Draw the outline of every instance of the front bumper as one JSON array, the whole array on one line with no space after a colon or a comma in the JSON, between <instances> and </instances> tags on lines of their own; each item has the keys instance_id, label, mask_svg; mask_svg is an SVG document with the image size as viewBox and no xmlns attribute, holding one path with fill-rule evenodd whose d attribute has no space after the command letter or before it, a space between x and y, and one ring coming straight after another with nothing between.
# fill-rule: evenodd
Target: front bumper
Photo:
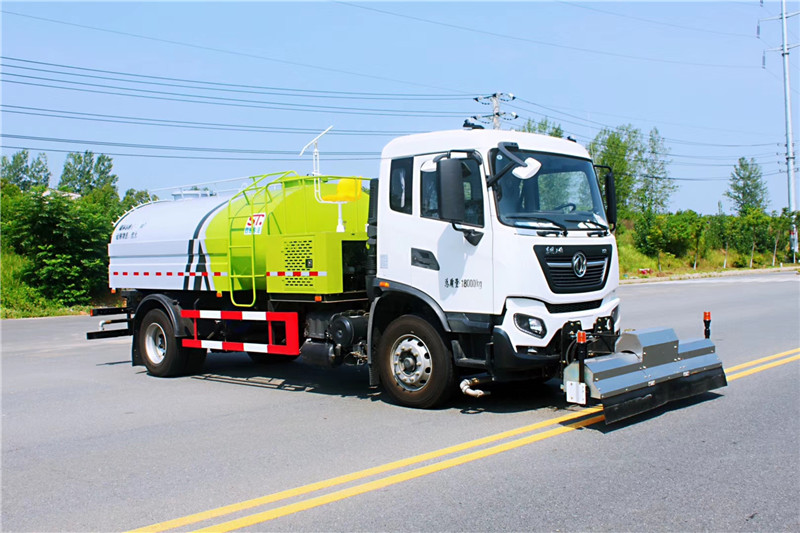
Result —
<instances>
[{"instance_id":1,"label":"front bumper","mask_svg":"<svg viewBox=\"0 0 800 533\"><path fill-rule=\"evenodd\" d=\"M487 354L487 368L494 377L501 380L511 375L529 372L534 373L556 367L563 359L563 352L567 348L561 338L562 329L570 326L577 329L593 330L598 322L612 316L619 307L619 299L615 295L607 298L597 308L580 312L552 314L548 312L546 305L539 301L513 298L508 300L502 324L493 327L491 347ZM514 322L514 316L518 313L539 318L546 324L547 332L542 339L519 329ZM613 325L614 332L620 331L618 322Z\"/></svg>"}]
</instances>

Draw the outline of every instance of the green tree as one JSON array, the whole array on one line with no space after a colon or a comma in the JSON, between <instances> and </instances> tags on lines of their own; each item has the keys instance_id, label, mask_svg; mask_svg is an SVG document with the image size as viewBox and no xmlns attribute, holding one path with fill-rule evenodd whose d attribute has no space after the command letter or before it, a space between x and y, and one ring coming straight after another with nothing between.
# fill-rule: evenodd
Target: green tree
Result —
<instances>
[{"instance_id":1,"label":"green tree","mask_svg":"<svg viewBox=\"0 0 800 533\"><path fill-rule=\"evenodd\" d=\"M106 249L112 228L109 214L102 205L82 198L76 200L57 192L45 196L43 188L36 188L19 196L12 202L5 204L1 223L4 246L9 246L18 254L30 259L30 267L23 272L23 280L28 283L46 297L66 305L88 303L90 295L104 286L106 277Z\"/></svg>"},{"instance_id":2,"label":"green tree","mask_svg":"<svg viewBox=\"0 0 800 533\"><path fill-rule=\"evenodd\" d=\"M743 217L751 208L765 213L768 205L767 187L763 179L760 167L753 158L749 160L741 156L731 175L728 191L724 195L731 200L738 215Z\"/></svg>"},{"instance_id":3,"label":"green tree","mask_svg":"<svg viewBox=\"0 0 800 533\"><path fill-rule=\"evenodd\" d=\"M753 267L756 252L765 252L769 250L771 241L769 233L769 227L770 217L758 208L748 208L740 216L734 219L733 230L734 244L737 250L743 254L750 253L749 268Z\"/></svg>"},{"instance_id":4,"label":"green tree","mask_svg":"<svg viewBox=\"0 0 800 533\"><path fill-rule=\"evenodd\" d=\"M2 179L6 180L10 183L18 187L21 191L27 191L34 187L49 185L51 174L48 168L46 153L39 153L34 160L29 162L29 152L26 150L22 150L13 154L10 160L6 156L2 156Z\"/></svg>"},{"instance_id":5,"label":"green tree","mask_svg":"<svg viewBox=\"0 0 800 533\"><path fill-rule=\"evenodd\" d=\"M669 151L657 128L653 128L649 133L647 146L643 153L640 178L635 184L632 200L633 207L637 211L643 213L649 210L653 210L657 213L663 213L667 212L671 195L677 190L677 185L669 176L667 167L670 162L668 158Z\"/></svg>"},{"instance_id":6,"label":"green tree","mask_svg":"<svg viewBox=\"0 0 800 533\"><path fill-rule=\"evenodd\" d=\"M83 154L75 152L68 154L62 173L58 188L63 191L71 192L86 195L92 190L102 188L107 185L112 187L115 192L118 178L112 171L113 163L109 156L102 154L96 157L94 153L86 150Z\"/></svg>"},{"instance_id":7,"label":"green tree","mask_svg":"<svg viewBox=\"0 0 800 533\"><path fill-rule=\"evenodd\" d=\"M590 144L589 149L596 164L608 166L614 171L618 210L621 218L629 218L634 210L634 203L633 198L641 173L644 149L641 131L630 125L624 125L612 130L604 127Z\"/></svg>"},{"instance_id":8,"label":"green tree","mask_svg":"<svg viewBox=\"0 0 800 533\"><path fill-rule=\"evenodd\" d=\"M724 256L723 269L727 267L729 248L734 231L734 217L725 214L722 208L722 202L718 202L718 213L710 217L706 234L706 241L708 246L712 248L724 248Z\"/></svg>"},{"instance_id":9,"label":"green tree","mask_svg":"<svg viewBox=\"0 0 800 533\"><path fill-rule=\"evenodd\" d=\"M121 203L123 212L126 212L136 206L149 202L158 200L157 196L151 194L146 190L127 189Z\"/></svg>"},{"instance_id":10,"label":"green tree","mask_svg":"<svg viewBox=\"0 0 800 533\"><path fill-rule=\"evenodd\" d=\"M787 208L783 208L780 214L772 213L769 229L770 234L774 241L772 261L772 266L775 266L779 251L783 254L787 250L790 245L790 229L797 213L793 214ZM787 258L791 258L790 252Z\"/></svg>"},{"instance_id":11,"label":"green tree","mask_svg":"<svg viewBox=\"0 0 800 533\"><path fill-rule=\"evenodd\" d=\"M519 131L531 133L537 133L560 138L564 138L564 132L562 127L554 122L551 123L546 117L537 122L529 118L527 121Z\"/></svg>"}]
</instances>

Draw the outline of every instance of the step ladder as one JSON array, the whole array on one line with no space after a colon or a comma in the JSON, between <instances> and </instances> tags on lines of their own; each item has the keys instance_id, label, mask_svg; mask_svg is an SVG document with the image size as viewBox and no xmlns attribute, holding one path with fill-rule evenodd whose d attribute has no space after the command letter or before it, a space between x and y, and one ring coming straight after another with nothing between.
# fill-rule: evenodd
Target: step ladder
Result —
<instances>
[{"instance_id":1,"label":"step ladder","mask_svg":"<svg viewBox=\"0 0 800 533\"><path fill-rule=\"evenodd\" d=\"M229 199L227 208L228 226L228 241L227 254L229 269L230 291L230 299L232 304L237 307L252 307L257 300L256 283L258 279L263 278L266 284L266 270L262 273L256 273L255 268L255 262L256 236L261 233L261 228L266 225L269 215L267 207L272 199L268 190L269 182L297 174L291 171L252 177L253 182L234 195ZM245 292L245 301L237 301L235 294L235 283L240 280L247 280L239 285L243 287L250 286L249 295L249 302ZM234 244L234 235L239 232L245 231L249 223L251 230L245 244ZM242 198L246 209L240 209L238 214L234 214L233 207L235 203L239 203ZM255 216L263 212L265 218L259 221ZM236 260L236 268L234 268L234 256ZM244 221L243 225L236 223Z\"/></svg>"}]
</instances>

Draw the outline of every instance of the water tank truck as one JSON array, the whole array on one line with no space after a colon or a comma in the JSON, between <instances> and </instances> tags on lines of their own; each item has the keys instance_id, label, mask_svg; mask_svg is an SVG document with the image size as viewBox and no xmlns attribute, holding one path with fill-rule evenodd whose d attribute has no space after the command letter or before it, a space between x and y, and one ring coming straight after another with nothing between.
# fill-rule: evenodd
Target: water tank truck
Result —
<instances>
[{"instance_id":1,"label":"water tank truck","mask_svg":"<svg viewBox=\"0 0 800 533\"><path fill-rule=\"evenodd\" d=\"M587 151L575 142L536 134L495 130L458 130L411 135L394 139L383 148L378 179L340 176L303 176L290 172L253 177L249 185L229 197L212 196L153 202L133 209L117 221L109 246L109 286L123 294L126 307L94 309L96 315L126 314L125 318L103 322L124 324L122 328L89 332L88 338L132 335L132 364L145 365L152 376L173 376L201 371L208 350L246 352L255 360L297 358L332 367L344 364L367 364L371 386L381 385L389 399L404 406L427 408L442 405L457 388L472 396L482 396L487 383L558 378L570 403L602 402L607 423L617 421L669 402L726 385L725 375L709 336L710 317L706 317L706 338L681 343L670 328L621 332L618 256L615 240L616 202L613 175L608 168L594 166Z\"/></svg>"}]
</instances>

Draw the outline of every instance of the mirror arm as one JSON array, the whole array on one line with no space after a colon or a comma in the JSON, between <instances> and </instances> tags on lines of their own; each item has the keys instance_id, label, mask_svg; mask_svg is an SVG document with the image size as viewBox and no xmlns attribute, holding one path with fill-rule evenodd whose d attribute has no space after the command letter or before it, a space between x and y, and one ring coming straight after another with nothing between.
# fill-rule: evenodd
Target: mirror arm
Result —
<instances>
[{"instance_id":1,"label":"mirror arm","mask_svg":"<svg viewBox=\"0 0 800 533\"><path fill-rule=\"evenodd\" d=\"M498 144L498 150L509 159L510 163L505 169L499 173L492 176L487 182L487 187L491 187L508 172L514 168L520 166L525 166L525 163L518 157L509 150L510 146L518 149L518 144L510 142L502 142Z\"/></svg>"},{"instance_id":2,"label":"mirror arm","mask_svg":"<svg viewBox=\"0 0 800 533\"><path fill-rule=\"evenodd\" d=\"M462 228L457 226L455 222L451 223L453 229L460 232L464 234L464 236L468 243L476 247L483 237L483 233L473 229Z\"/></svg>"},{"instance_id":3,"label":"mirror arm","mask_svg":"<svg viewBox=\"0 0 800 533\"><path fill-rule=\"evenodd\" d=\"M499 173L492 176L487 180L487 188L492 186L503 177L507 173L518 165L509 165Z\"/></svg>"}]
</instances>

